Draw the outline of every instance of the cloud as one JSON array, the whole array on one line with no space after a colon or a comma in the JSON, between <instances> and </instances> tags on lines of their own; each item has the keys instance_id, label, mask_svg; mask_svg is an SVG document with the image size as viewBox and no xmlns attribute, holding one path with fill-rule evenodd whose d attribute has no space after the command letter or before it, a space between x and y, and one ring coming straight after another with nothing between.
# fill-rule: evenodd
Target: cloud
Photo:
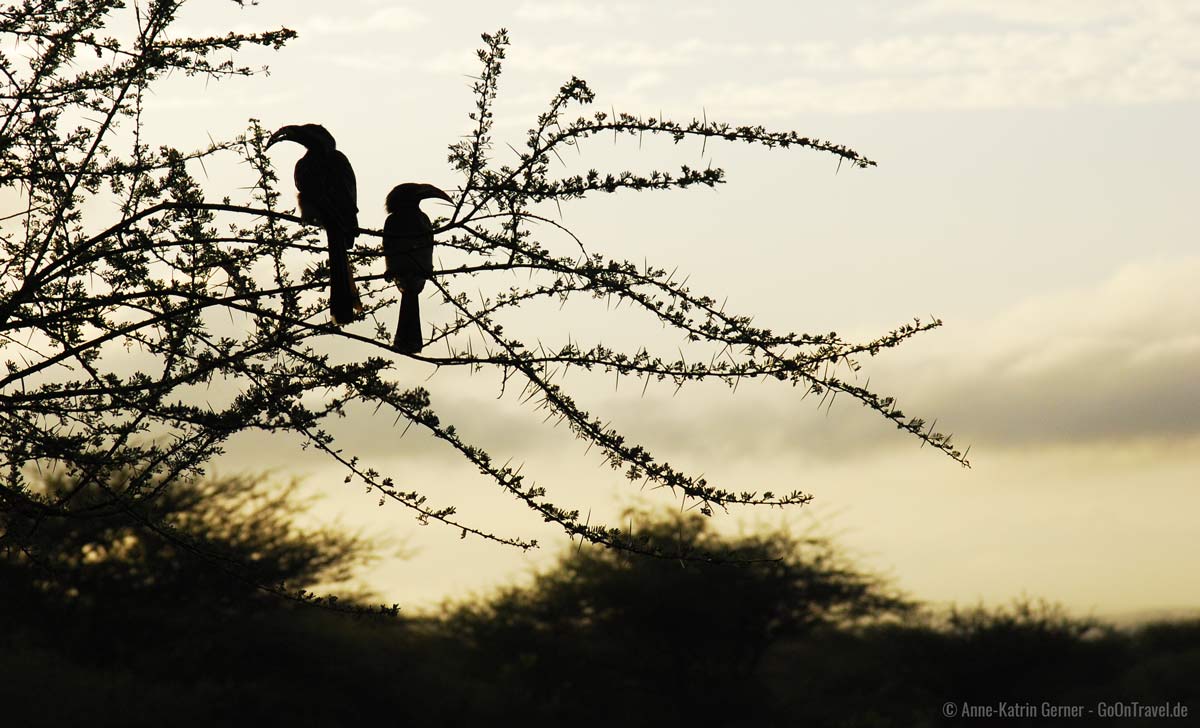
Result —
<instances>
[{"instance_id":1,"label":"cloud","mask_svg":"<svg viewBox=\"0 0 1200 728\"><path fill-rule=\"evenodd\" d=\"M600 23L623 22L634 22L642 16L642 8L638 5L618 3L604 4L569 2L523 2L515 12L515 16L523 20L546 23L553 22L570 22L590 25Z\"/></svg>"},{"instance_id":2,"label":"cloud","mask_svg":"<svg viewBox=\"0 0 1200 728\"><path fill-rule=\"evenodd\" d=\"M968 328L976 343L957 364L944 356L931 367L942 373L922 386L940 388L931 405L939 413L970 423L980 436L1001 443L1015 445L1102 442L1127 442L1200 436L1200 289L1194 284L1200 275L1200 257L1179 261L1143 262L1126 266L1098 287L1036 298L981 326ZM969 345L965 335L959 335L960 344Z\"/></svg>"},{"instance_id":3,"label":"cloud","mask_svg":"<svg viewBox=\"0 0 1200 728\"><path fill-rule=\"evenodd\" d=\"M408 74L419 65L411 56L394 53L378 53L367 55L359 55L340 53L326 53L313 56L329 67L348 70L358 73L371 73L379 76Z\"/></svg>"},{"instance_id":4,"label":"cloud","mask_svg":"<svg viewBox=\"0 0 1200 728\"><path fill-rule=\"evenodd\" d=\"M302 95L296 91L286 90L268 93L256 93L244 90L237 90L218 94L171 94L153 97L154 110L184 110L214 108L239 108L244 107L254 109L292 104Z\"/></svg>"},{"instance_id":5,"label":"cloud","mask_svg":"<svg viewBox=\"0 0 1200 728\"><path fill-rule=\"evenodd\" d=\"M792 115L805 112L870 113L884 111L1001 108L1064 105L1082 103L1142 104L1200 98L1200 23L1136 22L1100 29L920 34L894 37L839 46L823 43L804 43L774 50L775 64L783 66L759 84L725 80L701 91L707 103L718 103L758 117Z\"/></svg>"},{"instance_id":6,"label":"cloud","mask_svg":"<svg viewBox=\"0 0 1200 728\"><path fill-rule=\"evenodd\" d=\"M667 44L650 44L633 41L618 41L603 47L581 42L561 43L542 46L516 46L508 50L505 68L530 73L547 73L560 80L565 80L573 73L589 74L599 69L619 69L624 75L633 70L626 80L631 88L642 88L658 84L663 78L659 71L670 68L686 68L707 52L704 40L697 38L686 38ZM404 64L407 67L416 67L428 73L461 75L478 73L479 61L474 55L460 50L447 50ZM545 100L539 96L538 105Z\"/></svg>"},{"instance_id":7,"label":"cloud","mask_svg":"<svg viewBox=\"0 0 1200 728\"><path fill-rule=\"evenodd\" d=\"M628 80L626 86L628 92L635 93L658 87L668 80L662 72L651 70L633 74Z\"/></svg>"},{"instance_id":8,"label":"cloud","mask_svg":"<svg viewBox=\"0 0 1200 728\"><path fill-rule=\"evenodd\" d=\"M619 41L603 46L581 43L556 44L539 48L516 48L510 54L510 61L513 68L533 70L550 70L559 75L566 69L590 66L599 66L613 68L651 70L671 67L680 68L695 64L699 58L710 50L701 38L685 38L669 43L652 44L635 41Z\"/></svg>"},{"instance_id":9,"label":"cloud","mask_svg":"<svg viewBox=\"0 0 1200 728\"><path fill-rule=\"evenodd\" d=\"M870 375L872 390L896 396L906 415L938 420L939 431L956 433L956 443L981 448L1132 447L1170 448L1200 439L1200 289L1200 257L1182 260L1147 261L1126 266L1093 287L1027 299L988 321L950 321L944 329L915 339L864 364L861 376ZM792 453L806 458L839 459L915 446L917 442L842 394L828 411L819 409L813 397L802 401L802 392L769 382L743 384L735 394L723 388L687 388L673 398L667 388L652 386L646 399L613 396L596 408L634 441L644 443L662 455L707 462L743 462ZM506 423L507 437L515 437L516 421Z\"/></svg>"},{"instance_id":10,"label":"cloud","mask_svg":"<svg viewBox=\"0 0 1200 728\"><path fill-rule=\"evenodd\" d=\"M1194 5L1184 0L1090 0L1086 3L1075 0L923 0L911 6L899 10L897 14L902 20L921 21L951 17L976 17L1005 23L1057 26L1075 26L1120 21L1149 15L1174 17L1195 15Z\"/></svg>"},{"instance_id":11,"label":"cloud","mask_svg":"<svg viewBox=\"0 0 1200 728\"><path fill-rule=\"evenodd\" d=\"M984 109L1059 106L1084 103L1147 104L1200 98L1200 13L1172 3L972 3L926 2L908 13L921 24L901 22L891 28L897 31L865 39L743 42L696 36L667 43L633 37L601 43L582 42L513 49L510 65L527 70L592 69L674 70L674 76L699 74L711 80L693 99L756 118L776 118L811 112L860 113L900 110ZM577 5L526 4L526 12L548 20L568 18L604 22L622 14L616 10ZM935 16L955 13L1023 23L957 26L934 22ZM749 83L742 70L756 69Z\"/></svg>"},{"instance_id":12,"label":"cloud","mask_svg":"<svg viewBox=\"0 0 1200 728\"><path fill-rule=\"evenodd\" d=\"M311 16L298 28L302 38L307 35L345 35L365 33L378 33L411 30L426 24L429 20L427 16L409 8L399 7L391 7L378 10L362 17L317 15Z\"/></svg>"},{"instance_id":13,"label":"cloud","mask_svg":"<svg viewBox=\"0 0 1200 728\"><path fill-rule=\"evenodd\" d=\"M661 103L683 103L717 109L727 116L778 119L814 112L861 114L881 112L1053 107L1081 104L1148 104L1200 99L1200 11L1164 2L1054 3L962 3L931 0L911 6L901 14L882 15L863 35L792 38L764 33L753 43L731 33L700 33L693 28L680 38L646 36L660 18L675 17L675 9L649 11L633 5L527 2L518 7L517 16L538 23L577 23L595 26L637 20L620 32L598 31L602 38L567 38L556 32L546 44L521 42L509 49L508 69L562 77L565 68L601 83L659 72L665 76L655 82ZM423 54L411 48L368 53L366 47L338 50L339 65L383 73L400 69L459 75L475 73L478 62L468 48L439 48ZM381 9L359 20L320 15L303 23L300 30L331 35L412 29L427 22L426 17L409 10Z\"/></svg>"}]
</instances>

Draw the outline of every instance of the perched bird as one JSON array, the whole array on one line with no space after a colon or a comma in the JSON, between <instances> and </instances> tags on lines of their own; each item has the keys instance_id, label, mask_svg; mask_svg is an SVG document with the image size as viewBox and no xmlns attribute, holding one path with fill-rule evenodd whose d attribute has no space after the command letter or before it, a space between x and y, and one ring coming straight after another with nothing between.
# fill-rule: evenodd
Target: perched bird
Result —
<instances>
[{"instance_id":1,"label":"perched bird","mask_svg":"<svg viewBox=\"0 0 1200 728\"><path fill-rule=\"evenodd\" d=\"M402 353L417 353L423 346L419 306L419 294L433 274L433 229L429 218L421 211L419 204L423 199L435 198L452 201L446 193L431 184L404 183L393 188L387 196L385 206L389 214L385 222L383 244L386 263L385 277L394 282L402 291L398 323L393 348Z\"/></svg>"},{"instance_id":2,"label":"perched bird","mask_svg":"<svg viewBox=\"0 0 1200 728\"><path fill-rule=\"evenodd\" d=\"M339 326L356 320L362 309L347 253L358 233L356 176L346 156L336 149L336 142L330 133L320 124L284 125L269 138L267 148L281 141L292 141L303 145L307 151L296 163L294 173L300 217L325 228L328 244L330 279L329 306L334 323Z\"/></svg>"}]
</instances>

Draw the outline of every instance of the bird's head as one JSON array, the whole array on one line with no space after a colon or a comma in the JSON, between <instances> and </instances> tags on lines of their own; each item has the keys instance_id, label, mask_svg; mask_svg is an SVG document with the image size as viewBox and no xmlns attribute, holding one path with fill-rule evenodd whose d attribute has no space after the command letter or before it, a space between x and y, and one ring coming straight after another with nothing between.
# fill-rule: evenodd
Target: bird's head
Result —
<instances>
[{"instance_id":1,"label":"bird's head","mask_svg":"<svg viewBox=\"0 0 1200 728\"><path fill-rule=\"evenodd\" d=\"M433 185L420 183L403 183L393 188L386 197L385 206L388 213L393 213L408 205L419 205L420 201L431 198L441 199L449 202L453 202L452 198L445 192Z\"/></svg>"},{"instance_id":2,"label":"bird's head","mask_svg":"<svg viewBox=\"0 0 1200 728\"><path fill-rule=\"evenodd\" d=\"M282 127L272 134L267 143L267 148L281 141L291 141L301 144L307 149L332 150L336 148L336 143L330 132L321 125L309 123L301 125L289 125Z\"/></svg>"}]
</instances>

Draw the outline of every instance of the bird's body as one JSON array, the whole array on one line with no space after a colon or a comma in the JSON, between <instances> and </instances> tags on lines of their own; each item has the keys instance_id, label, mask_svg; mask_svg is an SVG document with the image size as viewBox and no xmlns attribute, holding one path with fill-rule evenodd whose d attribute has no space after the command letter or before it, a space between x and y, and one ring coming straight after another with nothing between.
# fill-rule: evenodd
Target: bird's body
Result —
<instances>
[{"instance_id":1,"label":"bird's body","mask_svg":"<svg viewBox=\"0 0 1200 728\"><path fill-rule=\"evenodd\" d=\"M447 194L432 185L408 183L394 187L386 199L386 208L389 213L385 223L383 244L387 269L385 275L402 290L400 312L394 344L395 350L407 353L418 353L423 347L419 306L419 294L433 274L433 226L419 206L420 201L431 197L451 201Z\"/></svg>"},{"instance_id":2,"label":"bird's body","mask_svg":"<svg viewBox=\"0 0 1200 728\"><path fill-rule=\"evenodd\" d=\"M269 140L268 147L280 141L294 141L306 147L306 154L295 164L294 179L298 192L297 199L301 218L325 228L328 243L330 276L330 311L335 324L342 325L356 320L362 309L348 255L358 233L356 178L347 157L337 149L332 134L316 123L281 127Z\"/></svg>"}]
</instances>

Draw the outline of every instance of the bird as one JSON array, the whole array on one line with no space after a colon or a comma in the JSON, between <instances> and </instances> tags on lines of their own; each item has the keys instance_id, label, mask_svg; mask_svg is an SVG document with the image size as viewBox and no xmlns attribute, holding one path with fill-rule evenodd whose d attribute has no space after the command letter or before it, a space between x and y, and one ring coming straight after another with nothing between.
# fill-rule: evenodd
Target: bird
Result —
<instances>
[{"instance_id":1,"label":"bird","mask_svg":"<svg viewBox=\"0 0 1200 728\"><path fill-rule=\"evenodd\" d=\"M334 324L339 326L352 322L361 314L362 308L348 254L358 234L357 186L353 168L345 155L336 149L335 139L321 124L284 125L269 138L266 148L283 141L293 141L305 147L306 153L296 162L294 174L300 218L323 227L327 235L330 275L329 307Z\"/></svg>"},{"instance_id":2,"label":"bird","mask_svg":"<svg viewBox=\"0 0 1200 728\"><path fill-rule=\"evenodd\" d=\"M383 243L386 266L385 277L396 284L402 291L399 317L393 347L396 351L404 353L417 353L423 348L419 304L419 294L433 274L433 230L431 222L418 206L423 199L435 198L453 202L448 194L431 184L404 183L394 187L386 196L385 207L388 215L385 221Z\"/></svg>"}]
</instances>

